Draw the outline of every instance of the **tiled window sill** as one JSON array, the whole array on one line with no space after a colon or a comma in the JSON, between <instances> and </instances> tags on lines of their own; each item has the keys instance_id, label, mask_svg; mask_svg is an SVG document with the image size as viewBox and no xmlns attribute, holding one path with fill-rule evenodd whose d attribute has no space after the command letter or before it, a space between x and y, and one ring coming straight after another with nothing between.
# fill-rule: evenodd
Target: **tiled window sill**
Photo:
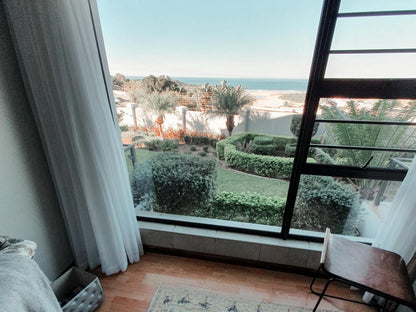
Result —
<instances>
[{"instance_id":1,"label":"tiled window sill","mask_svg":"<svg viewBox=\"0 0 416 312\"><path fill-rule=\"evenodd\" d=\"M286 240L258 235L242 234L210 229L204 229L152 222L138 221L138 222L144 245L194 252L204 253L212 255L225 256L244 259L291 266L308 269L316 269L319 265L320 256L322 247L322 243L292 240Z\"/></svg>"}]
</instances>

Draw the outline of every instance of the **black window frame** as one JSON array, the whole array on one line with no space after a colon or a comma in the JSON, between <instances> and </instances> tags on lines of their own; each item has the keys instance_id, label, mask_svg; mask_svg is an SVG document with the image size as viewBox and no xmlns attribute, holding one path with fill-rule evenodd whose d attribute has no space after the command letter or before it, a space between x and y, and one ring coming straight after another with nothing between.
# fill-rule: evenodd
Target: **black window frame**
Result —
<instances>
[{"instance_id":1,"label":"black window frame","mask_svg":"<svg viewBox=\"0 0 416 312\"><path fill-rule=\"evenodd\" d=\"M264 229L219 225L211 223L183 220L179 218L169 219L159 217L155 214L150 216L138 216L137 220L144 221L234 232L259 235L286 239L303 240L317 242L323 242L323 233L316 232L312 235L307 235L290 233L295 203L301 175L314 175L372 179L394 181L402 181L407 173L406 169L378 168L368 166L364 167L307 163L309 148L316 146L311 141L315 121L327 122L365 123L416 126L413 122L361 121L329 120L316 119L320 99L333 97L342 98L363 98L398 99L416 99L416 79L351 79L325 78L326 68L330 54L385 53L415 53L416 49L352 50L330 50L337 19L370 16L416 15L416 10L396 11L364 12L339 13L341 0L324 0L309 78L302 120L287 198L283 219L282 226L269 228L280 228L280 231ZM367 147L354 147L358 149L370 149ZM387 148L378 148L382 150L392 150Z\"/></svg>"}]
</instances>

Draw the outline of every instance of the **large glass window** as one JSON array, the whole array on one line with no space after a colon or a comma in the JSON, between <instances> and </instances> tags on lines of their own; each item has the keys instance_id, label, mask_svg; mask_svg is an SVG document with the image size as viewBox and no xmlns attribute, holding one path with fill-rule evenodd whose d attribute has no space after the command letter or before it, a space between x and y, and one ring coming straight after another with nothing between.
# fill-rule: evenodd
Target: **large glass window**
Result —
<instances>
[{"instance_id":1,"label":"large glass window","mask_svg":"<svg viewBox=\"0 0 416 312\"><path fill-rule=\"evenodd\" d=\"M310 67L322 3L300 0L289 3L285 1L212 1L208 4L197 1L117 1L98 1L120 127L131 179L133 196L138 217L155 217L161 214L189 216L281 227L285 208Z\"/></svg>"},{"instance_id":2,"label":"large glass window","mask_svg":"<svg viewBox=\"0 0 416 312\"><path fill-rule=\"evenodd\" d=\"M328 225L334 233L372 238L389 210L393 209L389 205L405 174L409 162L416 154L416 96L403 96L403 85L412 85L410 80L397 80L391 78L413 78L416 66L414 36L415 15L410 14L377 16L392 8L383 6L377 1L342 1L340 14L324 15L317 35L322 2L305 0L289 1L212 1L208 4L197 1L119 1L99 0L98 2L120 128L130 175L133 197L138 218L155 221L159 218L196 226L232 224L223 221L239 222L238 228L267 235L299 238L318 237ZM378 11L370 16L355 11ZM336 2L326 1L324 12Z\"/></svg>"}]
</instances>

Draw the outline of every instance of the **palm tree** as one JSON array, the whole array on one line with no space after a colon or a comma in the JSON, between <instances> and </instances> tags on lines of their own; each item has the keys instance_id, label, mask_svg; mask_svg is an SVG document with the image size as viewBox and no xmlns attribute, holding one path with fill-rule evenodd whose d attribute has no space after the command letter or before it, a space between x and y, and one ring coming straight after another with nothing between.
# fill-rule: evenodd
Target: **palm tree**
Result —
<instances>
[{"instance_id":1,"label":"palm tree","mask_svg":"<svg viewBox=\"0 0 416 312\"><path fill-rule=\"evenodd\" d=\"M162 124L164 123L165 115L174 111L174 108L176 104L175 98L169 93L153 93L146 97L145 102L145 109L151 112L158 117L157 118L156 122L159 126L160 133L163 138L163 133Z\"/></svg>"},{"instance_id":2,"label":"palm tree","mask_svg":"<svg viewBox=\"0 0 416 312\"><path fill-rule=\"evenodd\" d=\"M397 125L364 124L332 123L327 126L327 131L326 142L332 144L347 146L382 147L393 148L414 149L416 146L416 130L409 127ZM370 108L360 108L360 104L353 100L347 102L347 111L342 111L337 107L336 103L330 101L328 105L322 106L322 115L324 119L354 120L373 121L392 121L405 122L414 120L416 117L416 101L410 101L404 104L404 101L390 100L379 100ZM402 152L384 152L369 150L342 149L337 151L335 156L341 160L343 164L349 165L362 166L368 161L371 160L370 166L375 167L384 168L388 167L391 157L408 157L409 154ZM375 187L380 181L363 179L353 179L356 185L360 187L361 191L361 196L366 199L371 197Z\"/></svg>"},{"instance_id":3,"label":"palm tree","mask_svg":"<svg viewBox=\"0 0 416 312\"><path fill-rule=\"evenodd\" d=\"M221 86L217 86L213 91L211 101L212 108L210 114L217 116L225 116L226 120L226 126L230 136L231 136L235 125L234 122L234 115L239 113L242 108L246 105L250 104L253 100L251 96L245 92L244 88L240 85L232 87L233 86L227 86L226 81L222 81Z\"/></svg>"}]
</instances>

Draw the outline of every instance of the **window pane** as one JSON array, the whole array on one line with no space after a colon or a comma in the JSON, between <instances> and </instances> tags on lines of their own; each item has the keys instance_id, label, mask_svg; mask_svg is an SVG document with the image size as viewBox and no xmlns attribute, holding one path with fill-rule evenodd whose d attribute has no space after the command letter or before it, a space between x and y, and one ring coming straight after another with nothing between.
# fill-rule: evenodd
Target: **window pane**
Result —
<instances>
[{"instance_id":1,"label":"window pane","mask_svg":"<svg viewBox=\"0 0 416 312\"><path fill-rule=\"evenodd\" d=\"M414 1L410 0L381 1L379 0L368 0L364 1L360 0L342 0L339 11L343 13L348 12L356 12L379 11L404 10L414 10L415 6Z\"/></svg>"},{"instance_id":2,"label":"window pane","mask_svg":"<svg viewBox=\"0 0 416 312\"><path fill-rule=\"evenodd\" d=\"M331 50L373 49L385 49L416 48L416 39L413 31L416 27L416 15L410 15L406 16L386 16L370 17L348 18L338 18L332 43Z\"/></svg>"},{"instance_id":3,"label":"window pane","mask_svg":"<svg viewBox=\"0 0 416 312\"><path fill-rule=\"evenodd\" d=\"M359 54L345 55L341 54L335 55L330 55L328 62L325 78L414 78L416 75L416 53L402 53L400 54Z\"/></svg>"},{"instance_id":4,"label":"window pane","mask_svg":"<svg viewBox=\"0 0 416 312\"><path fill-rule=\"evenodd\" d=\"M327 226L334 233L367 238L374 238L380 226L391 210L395 208L391 204L401 182L386 181L362 179L351 179L339 177L333 177L302 175L295 207L291 233L301 230L324 232Z\"/></svg>"},{"instance_id":5,"label":"window pane","mask_svg":"<svg viewBox=\"0 0 416 312\"><path fill-rule=\"evenodd\" d=\"M399 168L394 160L398 158L411 158L415 155L416 145L416 126L410 125L388 125L384 124L319 122L320 119L327 120L354 121L395 122L415 122L416 114L416 101L408 100L342 99L323 99L320 104L317 119L320 131L315 140L324 145L331 145L332 147L311 147L310 152L316 162L325 164L363 166L372 157L369 167L392 168ZM339 145L349 147L359 147L380 148L401 149L404 151L386 151L339 148L333 147Z\"/></svg>"},{"instance_id":6,"label":"window pane","mask_svg":"<svg viewBox=\"0 0 416 312\"><path fill-rule=\"evenodd\" d=\"M182 0L170 1L113 1L101 0L98 3L122 138L126 146L126 158L131 177L133 197L138 214L160 213L217 219L276 226L280 225L285 205L297 139L295 130L291 129L292 117L298 122L303 106L322 2L305 0L292 1L212 1L208 6L202 2ZM237 92L250 100L229 109L216 106L221 100L221 92ZM133 165L133 150L138 161ZM226 86L221 86L221 81L227 81Z\"/></svg>"}]
</instances>

